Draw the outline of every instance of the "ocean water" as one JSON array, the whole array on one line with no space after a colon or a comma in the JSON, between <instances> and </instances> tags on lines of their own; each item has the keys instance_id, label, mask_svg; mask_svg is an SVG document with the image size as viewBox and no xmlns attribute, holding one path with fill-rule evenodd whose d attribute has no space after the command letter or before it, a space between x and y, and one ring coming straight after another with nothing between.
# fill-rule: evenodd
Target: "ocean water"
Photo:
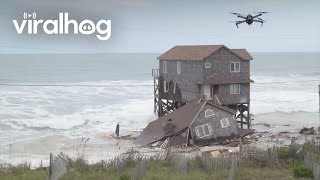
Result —
<instances>
[{"instance_id":1,"label":"ocean water","mask_svg":"<svg viewBox=\"0 0 320 180\"><path fill-rule=\"evenodd\" d=\"M65 138L72 139L83 137L88 137L93 141L105 144L111 143L101 138L101 134L112 134L117 123L121 123L121 134L130 134L143 128L156 117L153 113L153 80L151 76L151 68L158 68L157 54L80 54L76 55L70 54L61 55L57 54L49 55L0 55L0 162L7 161L9 154L9 147L17 143L22 149L32 142L39 146L27 152L31 158L41 154L39 147L46 146L48 151L59 146L61 141ZM254 59L251 63L251 79L255 81L251 87L251 111L254 119L253 124L267 123L272 125L274 131L296 131L303 126L319 126L318 86L320 82L320 53L253 53ZM256 126L259 130L264 131L264 126ZM48 141L49 137L55 137Z\"/></svg>"}]
</instances>

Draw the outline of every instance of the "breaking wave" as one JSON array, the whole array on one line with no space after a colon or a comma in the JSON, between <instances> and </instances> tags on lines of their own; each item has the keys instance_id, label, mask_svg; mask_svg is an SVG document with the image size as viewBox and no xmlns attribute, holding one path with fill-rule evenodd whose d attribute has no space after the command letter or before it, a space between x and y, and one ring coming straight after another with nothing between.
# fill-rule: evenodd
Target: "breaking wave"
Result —
<instances>
[{"instance_id":1,"label":"breaking wave","mask_svg":"<svg viewBox=\"0 0 320 180\"><path fill-rule=\"evenodd\" d=\"M302 111L307 112L318 112L318 84L320 81L320 76L307 76L299 74L290 74L287 76L253 76L255 83L252 84L251 89L251 107L252 113L257 114L269 113L274 112L284 112L289 113Z\"/></svg>"},{"instance_id":2,"label":"breaking wave","mask_svg":"<svg viewBox=\"0 0 320 180\"><path fill-rule=\"evenodd\" d=\"M47 133L54 132L59 132L68 136L75 133L79 135L84 132L88 135L94 135L98 133L111 133L118 122L121 124L121 129L123 133L128 133L133 130L138 130L145 126L150 121L155 119L153 112L153 92L152 81L101 81L99 82L90 82L72 83L76 86L61 87L60 86L46 87L17 87L0 90L0 101L5 108L1 113L0 122L1 126L5 126L9 127L8 131L28 135L29 131L32 135L34 130ZM78 85L91 85L89 86L77 86ZM98 87L91 87L96 84Z\"/></svg>"}]
</instances>

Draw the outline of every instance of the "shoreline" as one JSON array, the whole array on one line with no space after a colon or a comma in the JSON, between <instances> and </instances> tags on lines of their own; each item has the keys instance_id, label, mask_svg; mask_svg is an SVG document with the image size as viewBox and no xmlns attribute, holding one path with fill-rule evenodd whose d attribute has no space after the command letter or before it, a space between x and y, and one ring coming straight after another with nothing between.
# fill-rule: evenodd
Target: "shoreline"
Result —
<instances>
[{"instance_id":1,"label":"shoreline","mask_svg":"<svg viewBox=\"0 0 320 180\"><path fill-rule=\"evenodd\" d=\"M90 163L94 163L103 160L109 160L121 154L126 152L132 148L145 156L152 155L166 151L165 149L142 147L136 144L134 144L132 139L116 139L110 134L97 134L97 139L90 139L84 142L87 139L79 138L74 139L63 136L57 135L42 137L29 142L20 142L12 145L10 150L6 147L10 152L4 153L3 151L0 157L0 164L10 164L15 165L23 163L30 163L31 167L47 166L49 162L49 154L52 153L56 155L61 152L73 158L81 156ZM287 146L291 144L292 139L294 138L296 143L301 144L313 138L317 138L319 133L312 135L299 134L299 132L273 132L273 127L267 126L263 124L256 125L254 127L262 126L257 131L250 135L243 137L243 146L249 145L261 149L265 150L274 146L277 147ZM236 147L231 147L218 145L201 147L189 147L181 149L172 149L173 152L182 154L189 157L200 155L206 151L212 151L222 149L230 149L233 151L238 151L239 147L239 143ZM49 142L54 140L56 143L46 146L45 142ZM138 134L135 131L135 136Z\"/></svg>"}]
</instances>

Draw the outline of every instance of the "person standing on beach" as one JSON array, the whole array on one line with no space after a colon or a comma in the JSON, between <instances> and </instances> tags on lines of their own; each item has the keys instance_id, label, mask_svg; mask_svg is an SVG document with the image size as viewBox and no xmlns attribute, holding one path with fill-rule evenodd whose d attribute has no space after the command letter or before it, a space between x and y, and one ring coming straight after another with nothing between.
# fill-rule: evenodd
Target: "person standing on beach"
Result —
<instances>
[{"instance_id":1,"label":"person standing on beach","mask_svg":"<svg viewBox=\"0 0 320 180\"><path fill-rule=\"evenodd\" d=\"M120 128L119 122L116 127L116 129L115 133L117 138L119 138L119 134Z\"/></svg>"}]
</instances>

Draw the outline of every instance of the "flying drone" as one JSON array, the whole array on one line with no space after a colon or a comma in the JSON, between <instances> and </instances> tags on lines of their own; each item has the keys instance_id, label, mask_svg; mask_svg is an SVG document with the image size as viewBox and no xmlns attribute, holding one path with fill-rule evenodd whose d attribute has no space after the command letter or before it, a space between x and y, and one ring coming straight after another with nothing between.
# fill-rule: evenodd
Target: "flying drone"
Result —
<instances>
[{"instance_id":1,"label":"flying drone","mask_svg":"<svg viewBox=\"0 0 320 180\"><path fill-rule=\"evenodd\" d=\"M268 13L266 12L254 12L258 14L257 15L253 15L249 14L248 15L244 15L237 13L232 12L231 14L235 15L240 18L241 18L245 20L237 21L233 21L237 24L236 25L238 29L238 25L244 23L248 23L246 24L250 25L254 22L258 22L261 23L261 27L265 21L266 20L261 19L260 16L263 16L261 15Z\"/></svg>"}]
</instances>

